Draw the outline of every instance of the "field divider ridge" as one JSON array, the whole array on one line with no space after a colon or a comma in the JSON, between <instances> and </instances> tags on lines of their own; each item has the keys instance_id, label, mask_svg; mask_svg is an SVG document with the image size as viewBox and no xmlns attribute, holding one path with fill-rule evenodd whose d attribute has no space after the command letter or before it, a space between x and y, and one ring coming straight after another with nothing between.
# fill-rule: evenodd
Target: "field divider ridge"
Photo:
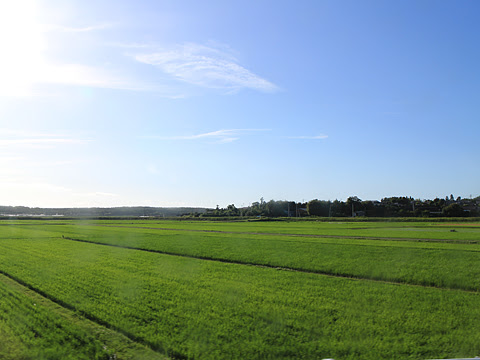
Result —
<instances>
[{"instance_id":1,"label":"field divider ridge","mask_svg":"<svg viewBox=\"0 0 480 360\"><path fill-rule=\"evenodd\" d=\"M231 264L257 267L271 269L303 273L337 278L341 278L355 280L369 281L394 285L402 285L453 291L460 291L470 293L479 293L479 290L451 287L445 287L428 284L409 283L402 281L389 280L373 277L358 276L351 274L335 273L318 270L312 270L290 267L285 267L274 265L257 263L235 260L230 260L222 258L209 257L205 256L198 256L159 250L140 248L131 246L105 243L62 236L62 239L72 241L110 247L147 252L193 259Z\"/></svg>"}]
</instances>

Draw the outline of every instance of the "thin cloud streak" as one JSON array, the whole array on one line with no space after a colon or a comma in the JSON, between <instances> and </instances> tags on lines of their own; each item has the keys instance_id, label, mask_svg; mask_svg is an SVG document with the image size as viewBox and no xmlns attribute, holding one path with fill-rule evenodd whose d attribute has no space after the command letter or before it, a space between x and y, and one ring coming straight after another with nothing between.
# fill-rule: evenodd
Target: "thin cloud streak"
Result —
<instances>
[{"instance_id":1,"label":"thin cloud streak","mask_svg":"<svg viewBox=\"0 0 480 360\"><path fill-rule=\"evenodd\" d=\"M89 31L101 30L112 27L112 25L107 23L105 24L94 25L83 27L77 27L79 28L65 26L61 25L53 24L44 25L44 29L47 31L56 31L72 33L91 32Z\"/></svg>"},{"instance_id":2,"label":"thin cloud streak","mask_svg":"<svg viewBox=\"0 0 480 360\"><path fill-rule=\"evenodd\" d=\"M222 129L216 131L198 134L191 135L171 136L145 136L142 138L149 138L163 140L188 140L211 139L217 139L216 143L229 143L238 140L240 135L250 132L254 132L271 131L271 129Z\"/></svg>"},{"instance_id":3,"label":"thin cloud streak","mask_svg":"<svg viewBox=\"0 0 480 360\"><path fill-rule=\"evenodd\" d=\"M145 84L119 77L114 74L110 71L106 69L98 67L88 66L77 64L66 64L59 66L49 66L45 68L44 76L37 81L40 83L46 83L72 85L122 90L143 91L154 91L159 89Z\"/></svg>"},{"instance_id":4,"label":"thin cloud streak","mask_svg":"<svg viewBox=\"0 0 480 360\"><path fill-rule=\"evenodd\" d=\"M89 140L69 139L64 139L53 138L49 139L22 139L0 140L0 146L9 145L23 145L28 144L26 145L45 144L85 144L89 142Z\"/></svg>"},{"instance_id":5,"label":"thin cloud streak","mask_svg":"<svg viewBox=\"0 0 480 360\"><path fill-rule=\"evenodd\" d=\"M158 48L158 45L151 43L153 44L145 43L137 43L133 42L129 43L121 42L112 42L107 44L108 46L121 48L134 49L142 49L149 48L151 49Z\"/></svg>"},{"instance_id":6,"label":"thin cloud streak","mask_svg":"<svg viewBox=\"0 0 480 360\"><path fill-rule=\"evenodd\" d=\"M289 136L285 138L292 139L305 139L316 140L320 140L328 138L328 135L320 134L322 135L310 136Z\"/></svg>"},{"instance_id":7,"label":"thin cloud streak","mask_svg":"<svg viewBox=\"0 0 480 360\"><path fill-rule=\"evenodd\" d=\"M36 148L51 147L58 145L83 145L93 141L90 139L86 139L74 138L64 134L60 134L27 132L21 130L5 129L0 129L0 133L3 138L0 138L0 147L32 147Z\"/></svg>"},{"instance_id":8,"label":"thin cloud streak","mask_svg":"<svg viewBox=\"0 0 480 360\"><path fill-rule=\"evenodd\" d=\"M119 71L98 66L90 66L78 64L62 64L64 65L51 66L49 65L44 68L41 75L35 81L35 83L42 84L57 84L71 86L80 86L106 89L131 91L140 92L153 92L162 97L176 99L186 96L172 87L165 85L155 84L150 81L148 82L137 79L133 76L127 77ZM38 95L31 91L30 96Z\"/></svg>"},{"instance_id":9,"label":"thin cloud streak","mask_svg":"<svg viewBox=\"0 0 480 360\"><path fill-rule=\"evenodd\" d=\"M1 128L0 129L0 134L3 136L17 137L28 138L43 138L47 137L49 138L68 137L68 135L60 133L53 133L35 132L15 129Z\"/></svg>"},{"instance_id":10,"label":"thin cloud streak","mask_svg":"<svg viewBox=\"0 0 480 360\"><path fill-rule=\"evenodd\" d=\"M210 47L194 44L186 44L169 50L162 50L151 53L142 54L138 54L133 57L137 60L142 63L155 66L165 73L178 80L201 87L227 90L232 91L248 88L265 92L273 92L278 90L277 86L265 79L255 74L238 64L238 62L230 53Z\"/></svg>"}]
</instances>

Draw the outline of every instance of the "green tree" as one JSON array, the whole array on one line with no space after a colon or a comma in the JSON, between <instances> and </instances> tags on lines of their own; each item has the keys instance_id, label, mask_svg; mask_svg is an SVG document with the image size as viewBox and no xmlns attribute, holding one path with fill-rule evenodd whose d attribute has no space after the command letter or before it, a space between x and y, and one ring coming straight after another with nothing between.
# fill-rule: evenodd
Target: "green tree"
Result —
<instances>
[{"instance_id":1,"label":"green tree","mask_svg":"<svg viewBox=\"0 0 480 360\"><path fill-rule=\"evenodd\" d=\"M330 211L331 216L336 217L343 217L350 216L351 212L351 210L349 210L349 206L344 202L337 200L336 200L331 203L331 213Z\"/></svg>"},{"instance_id":2,"label":"green tree","mask_svg":"<svg viewBox=\"0 0 480 360\"><path fill-rule=\"evenodd\" d=\"M307 210L309 215L317 216L328 217L330 212L330 205L331 205L329 201L325 201L314 199L316 200L312 200L307 203Z\"/></svg>"},{"instance_id":3,"label":"green tree","mask_svg":"<svg viewBox=\"0 0 480 360\"><path fill-rule=\"evenodd\" d=\"M456 203L453 203L449 205L444 207L442 211L442 214L447 217L462 217L467 215L462 207L462 206Z\"/></svg>"},{"instance_id":4,"label":"green tree","mask_svg":"<svg viewBox=\"0 0 480 360\"><path fill-rule=\"evenodd\" d=\"M288 212L288 202L286 201L278 201L270 200L270 201L266 203L266 207L267 215L273 217L282 217L287 216Z\"/></svg>"},{"instance_id":5,"label":"green tree","mask_svg":"<svg viewBox=\"0 0 480 360\"><path fill-rule=\"evenodd\" d=\"M361 201L363 201L356 196L352 196L348 198L346 203L349 208L351 208L351 212L350 213L353 218L355 211L356 211L360 210Z\"/></svg>"}]
</instances>

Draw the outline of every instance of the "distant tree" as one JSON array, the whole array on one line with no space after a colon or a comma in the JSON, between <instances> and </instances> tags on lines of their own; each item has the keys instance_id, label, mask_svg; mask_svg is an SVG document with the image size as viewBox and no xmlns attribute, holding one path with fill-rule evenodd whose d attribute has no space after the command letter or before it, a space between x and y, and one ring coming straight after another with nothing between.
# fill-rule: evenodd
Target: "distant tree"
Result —
<instances>
[{"instance_id":1,"label":"distant tree","mask_svg":"<svg viewBox=\"0 0 480 360\"><path fill-rule=\"evenodd\" d=\"M329 216L330 210L330 202L328 201L323 201L315 199L308 202L306 208L307 206L307 211L309 215L326 217Z\"/></svg>"},{"instance_id":2,"label":"distant tree","mask_svg":"<svg viewBox=\"0 0 480 360\"><path fill-rule=\"evenodd\" d=\"M331 209L330 213L332 217L343 217L350 216L351 212L348 205L344 202L337 200L336 200L331 203Z\"/></svg>"},{"instance_id":3,"label":"distant tree","mask_svg":"<svg viewBox=\"0 0 480 360\"><path fill-rule=\"evenodd\" d=\"M353 217L356 211L360 210L359 205L361 205L361 201L363 201L356 196L352 196L348 198L346 203L351 209L351 216Z\"/></svg>"},{"instance_id":4,"label":"distant tree","mask_svg":"<svg viewBox=\"0 0 480 360\"><path fill-rule=\"evenodd\" d=\"M225 214L227 216L237 216L239 215L239 211L235 206L234 204L230 204L232 205L228 205Z\"/></svg>"},{"instance_id":5,"label":"distant tree","mask_svg":"<svg viewBox=\"0 0 480 360\"><path fill-rule=\"evenodd\" d=\"M452 203L452 204L445 206L442 211L442 215L446 216L447 217L462 217L467 215L462 207L462 206L456 203Z\"/></svg>"},{"instance_id":6,"label":"distant tree","mask_svg":"<svg viewBox=\"0 0 480 360\"><path fill-rule=\"evenodd\" d=\"M312 200L307 203L307 210L309 214L309 215L318 216L319 216L320 211L321 207L321 204L319 200L315 199L316 200Z\"/></svg>"},{"instance_id":7,"label":"distant tree","mask_svg":"<svg viewBox=\"0 0 480 360\"><path fill-rule=\"evenodd\" d=\"M446 201L444 199L436 198L433 201L434 205L437 209L437 211L441 211L446 204Z\"/></svg>"},{"instance_id":8,"label":"distant tree","mask_svg":"<svg viewBox=\"0 0 480 360\"><path fill-rule=\"evenodd\" d=\"M288 215L288 202L286 201L278 201L270 200L270 201L266 203L266 211L268 216L273 217L283 217Z\"/></svg>"},{"instance_id":9,"label":"distant tree","mask_svg":"<svg viewBox=\"0 0 480 360\"><path fill-rule=\"evenodd\" d=\"M383 204L379 204L377 205L372 201L363 201L362 200L361 205L366 214L366 216L379 217L384 216L385 209L384 208Z\"/></svg>"}]
</instances>

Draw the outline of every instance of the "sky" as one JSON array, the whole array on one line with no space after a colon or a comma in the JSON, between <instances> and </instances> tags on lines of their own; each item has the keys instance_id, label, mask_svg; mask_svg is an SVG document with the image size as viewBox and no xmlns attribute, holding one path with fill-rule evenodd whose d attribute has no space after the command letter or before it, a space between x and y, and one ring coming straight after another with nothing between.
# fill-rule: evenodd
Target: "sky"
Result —
<instances>
[{"instance_id":1,"label":"sky","mask_svg":"<svg viewBox=\"0 0 480 360\"><path fill-rule=\"evenodd\" d=\"M177 206L225 207L234 203L238 208L263 199L299 201L345 199L351 195L367 201L400 195L429 200L449 195L467 197L480 195L480 46L480 2L462 0L366 1L328 0L271 1L103 0L19 0L0 3L0 205L43 207Z\"/></svg>"}]
</instances>

